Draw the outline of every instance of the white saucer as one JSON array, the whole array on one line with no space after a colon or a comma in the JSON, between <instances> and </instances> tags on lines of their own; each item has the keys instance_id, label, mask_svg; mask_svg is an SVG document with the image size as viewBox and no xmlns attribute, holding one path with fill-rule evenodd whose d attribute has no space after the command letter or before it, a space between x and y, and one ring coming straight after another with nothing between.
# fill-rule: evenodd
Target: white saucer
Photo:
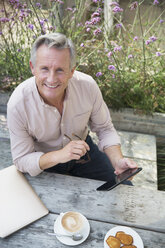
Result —
<instances>
[{"instance_id":1,"label":"white saucer","mask_svg":"<svg viewBox=\"0 0 165 248\"><path fill-rule=\"evenodd\" d=\"M118 231L122 231L126 233L126 234L130 234L133 238L134 242L133 240L133 245L134 245L138 248L144 248L143 242L141 238L138 233L131 228L124 226L117 226L113 228L108 231L104 239L104 248L109 248L109 247L106 242L107 239L110 235L115 236Z\"/></svg>"},{"instance_id":2,"label":"white saucer","mask_svg":"<svg viewBox=\"0 0 165 248\"><path fill-rule=\"evenodd\" d=\"M57 239L62 243L69 246L75 246L80 244L84 242L87 238L89 234L90 230L90 226L88 221L85 216L83 216L85 223L85 227L83 233L82 232L83 238L81 240L77 241L72 240L70 237L64 237L56 236ZM60 223L60 217L61 219L60 215L59 215L56 220L54 224L54 232L56 232L62 234L66 234L62 229Z\"/></svg>"}]
</instances>

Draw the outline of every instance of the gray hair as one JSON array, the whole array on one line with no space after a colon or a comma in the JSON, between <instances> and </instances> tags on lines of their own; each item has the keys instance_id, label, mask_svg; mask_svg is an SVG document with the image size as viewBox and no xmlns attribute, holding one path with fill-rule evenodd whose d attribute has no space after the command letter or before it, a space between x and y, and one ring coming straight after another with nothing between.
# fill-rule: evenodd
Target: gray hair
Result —
<instances>
[{"instance_id":1,"label":"gray hair","mask_svg":"<svg viewBox=\"0 0 165 248\"><path fill-rule=\"evenodd\" d=\"M32 62L33 66L35 66L36 58L36 54L37 50L40 46L44 44L50 48L52 48L52 47L57 49L61 49L68 48L70 52L70 64L71 70L76 64L76 50L74 45L72 41L63 34L59 33L50 33L52 34L48 34L42 35L36 39L36 40L33 45L31 50L31 54L30 61Z\"/></svg>"}]
</instances>

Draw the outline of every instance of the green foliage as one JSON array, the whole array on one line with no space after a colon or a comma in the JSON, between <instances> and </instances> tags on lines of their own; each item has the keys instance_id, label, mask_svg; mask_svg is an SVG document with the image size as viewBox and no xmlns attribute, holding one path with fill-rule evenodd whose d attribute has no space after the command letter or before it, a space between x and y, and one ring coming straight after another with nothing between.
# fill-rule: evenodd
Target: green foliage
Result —
<instances>
[{"instance_id":1,"label":"green foliage","mask_svg":"<svg viewBox=\"0 0 165 248\"><path fill-rule=\"evenodd\" d=\"M111 28L107 28L107 22L104 17L104 1L93 1L75 0L75 6L71 8L67 8L67 1L55 0L46 0L44 8L38 1L26 0L22 1L16 0L2 0L2 10L0 14L0 63L1 67L0 86L6 84L6 88L11 89L27 78L31 76L29 68L29 61L30 51L32 44L37 37L42 34L52 32L62 32L72 39L76 45L77 51L77 69L87 73L94 77L98 84L109 107L116 109L127 107L138 109L146 113L161 112L165 112L165 58L164 43L161 30L162 31L164 26L163 13L157 16L151 18L150 14L158 4L153 5L154 1L150 1L146 13L141 14L145 1L135 1L131 4L126 9L122 9L117 3L113 2L113 5L108 8L113 16L113 24ZM128 15L128 8L130 13L134 18L132 24L122 22L124 15Z\"/></svg>"}]
</instances>

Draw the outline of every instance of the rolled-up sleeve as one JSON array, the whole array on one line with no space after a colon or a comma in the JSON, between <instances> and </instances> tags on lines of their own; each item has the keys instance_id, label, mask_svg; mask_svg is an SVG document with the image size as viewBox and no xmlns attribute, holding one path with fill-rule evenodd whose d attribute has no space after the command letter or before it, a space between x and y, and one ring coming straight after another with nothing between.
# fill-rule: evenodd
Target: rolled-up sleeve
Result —
<instances>
[{"instance_id":1,"label":"rolled-up sleeve","mask_svg":"<svg viewBox=\"0 0 165 248\"><path fill-rule=\"evenodd\" d=\"M93 88L91 92L92 92L93 98L93 108L90 119L90 126L91 130L97 134L99 141L98 148L102 151L108 147L111 146L120 144L120 139L114 126L112 122L109 110L103 99L101 92L97 84L93 84Z\"/></svg>"},{"instance_id":2,"label":"rolled-up sleeve","mask_svg":"<svg viewBox=\"0 0 165 248\"><path fill-rule=\"evenodd\" d=\"M19 110L15 108L14 109L9 107L8 106L7 113L7 119L10 136L11 148L12 155L14 164L15 164L18 169L22 172L26 172L30 174L31 176L35 176L41 173L42 171L39 166L39 160L43 153L44 152L35 152L34 146L34 142L33 137L30 136L27 130L26 126L25 117L24 120L20 117L25 113L20 114L21 108Z\"/></svg>"}]
</instances>

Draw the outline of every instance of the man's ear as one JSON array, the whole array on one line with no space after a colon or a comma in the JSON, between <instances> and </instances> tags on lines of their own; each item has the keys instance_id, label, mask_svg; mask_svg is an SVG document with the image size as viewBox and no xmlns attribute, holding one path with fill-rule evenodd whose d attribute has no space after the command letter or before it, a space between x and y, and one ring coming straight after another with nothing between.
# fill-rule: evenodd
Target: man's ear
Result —
<instances>
[{"instance_id":1,"label":"man's ear","mask_svg":"<svg viewBox=\"0 0 165 248\"><path fill-rule=\"evenodd\" d=\"M74 72L76 68L76 66L71 69L71 74L70 79L72 77Z\"/></svg>"},{"instance_id":2,"label":"man's ear","mask_svg":"<svg viewBox=\"0 0 165 248\"><path fill-rule=\"evenodd\" d=\"M31 71L34 76L35 73L35 69L31 61L29 63Z\"/></svg>"}]
</instances>

